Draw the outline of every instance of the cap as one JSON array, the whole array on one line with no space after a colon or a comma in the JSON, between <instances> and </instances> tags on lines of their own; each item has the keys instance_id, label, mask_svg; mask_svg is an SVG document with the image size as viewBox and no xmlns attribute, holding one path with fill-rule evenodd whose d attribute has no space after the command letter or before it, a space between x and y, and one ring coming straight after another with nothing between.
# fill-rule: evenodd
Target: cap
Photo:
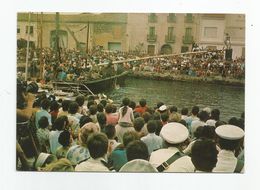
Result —
<instances>
[{"instance_id":1,"label":"cap","mask_svg":"<svg viewBox=\"0 0 260 190\"><path fill-rule=\"evenodd\" d=\"M244 131L240 128L236 126L232 125L222 125L218 127L215 130L216 134L220 137L227 140L237 140L243 138L244 134Z\"/></svg>"},{"instance_id":2,"label":"cap","mask_svg":"<svg viewBox=\"0 0 260 190\"><path fill-rule=\"evenodd\" d=\"M159 111L165 111L167 108L167 106L165 105L163 105L159 107Z\"/></svg>"},{"instance_id":3,"label":"cap","mask_svg":"<svg viewBox=\"0 0 260 190\"><path fill-rule=\"evenodd\" d=\"M122 167L119 172L158 172L157 169L154 168L148 161L141 159L135 159L128 162L124 165Z\"/></svg>"},{"instance_id":4,"label":"cap","mask_svg":"<svg viewBox=\"0 0 260 190\"><path fill-rule=\"evenodd\" d=\"M35 167L37 170L38 167L42 167L47 158L51 155L47 153L40 153L35 163Z\"/></svg>"},{"instance_id":5,"label":"cap","mask_svg":"<svg viewBox=\"0 0 260 190\"><path fill-rule=\"evenodd\" d=\"M203 111L206 111L209 115L211 112L211 108L207 107L203 108Z\"/></svg>"},{"instance_id":6,"label":"cap","mask_svg":"<svg viewBox=\"0 0 260 190\"><path fill-rule=\"evenodd\" d=\"M188 129L183 125L179 123L175 122L172 122L168 123L164 126L163 127L160 133L160 136L167 142L171 144L177 144L183 142L188 138L189 134Z\"/></svg>"}]
</instances>

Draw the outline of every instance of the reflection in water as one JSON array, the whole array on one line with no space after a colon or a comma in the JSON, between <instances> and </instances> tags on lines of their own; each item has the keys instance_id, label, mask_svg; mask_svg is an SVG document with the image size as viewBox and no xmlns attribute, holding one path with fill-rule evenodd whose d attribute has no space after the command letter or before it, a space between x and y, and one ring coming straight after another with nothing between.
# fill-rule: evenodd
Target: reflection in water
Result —
<instances>
[{"instance_id":1,"label":"reflection in water","mask_svg":"<svg viewBox=\"0 0 260 190\"><path fill-rule=\"evenodd\" d=\"M106 92L109 97L114 100L114 103L119 105L124 97L128 97L132 100L138 103L141 98L146 98L148 106L155 107L157 102L161 101L168 105L173 105L177 106L179 111L184 107L186 107L191 110L192 106L197 105L202 109L203 107L218 108L221 112L220 119L226 121L232 117L240 117L240 115L244 110L244 88L239 87L229 86L210 84L186 82L168 81L162 81L127 78L125 86Z\"/></svg>"}]
</instances>

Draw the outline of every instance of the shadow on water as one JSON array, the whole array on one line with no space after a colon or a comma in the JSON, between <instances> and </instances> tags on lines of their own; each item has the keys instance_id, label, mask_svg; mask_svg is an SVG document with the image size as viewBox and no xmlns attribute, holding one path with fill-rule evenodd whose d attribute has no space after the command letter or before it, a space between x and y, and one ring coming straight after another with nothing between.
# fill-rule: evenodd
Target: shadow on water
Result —
<instances>
[{"instance_id":1,"label":"shadow on water","mask_svg":"<svg viewBox=\"0 0 260 190\"><path fill-rule=\"evenodd\" d=\"M123 86L118 89L114 89L105 93L112 99L113 99L115 104L120 105L121 101L124 97L128 97L132 100L138 103L141 98L146 98L148 106L155 107L157 102L161 101L168 105L173 105L177 106L179 111L184 107L186 107L191 110L192 106L197 105L202 109L203 107L218 108L221 112L221 120L228 121L232 116L239 117L244 110L244 88L242 87L220 85L203 83L182 82L174 81L163 81L140 79L132 78L128 78L125 82L125 86Z\"/></svg>"}]
</instances>

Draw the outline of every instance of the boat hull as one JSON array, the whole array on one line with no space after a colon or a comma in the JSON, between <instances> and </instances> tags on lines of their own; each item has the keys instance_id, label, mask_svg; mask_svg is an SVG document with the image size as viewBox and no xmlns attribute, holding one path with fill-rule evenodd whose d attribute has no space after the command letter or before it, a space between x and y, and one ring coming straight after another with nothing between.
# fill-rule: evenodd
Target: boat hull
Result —
<instances>
[{"instance_id":1,"label":"boat hull","mask_svg":"<svg viewBox=\"0 0 260 190\"><path fill-rule=\"evenodd\" d=\"M119 85L120 86L124 85L126 77L128 73L129 72L124 72L120 74L102 79L87 81L53 81L53 85L54 89L66 91L80 91L86 93L90 93L91 95L91 92L95 94L102 93L107 90L114 88Z\"/></svg>"}]
</instances>

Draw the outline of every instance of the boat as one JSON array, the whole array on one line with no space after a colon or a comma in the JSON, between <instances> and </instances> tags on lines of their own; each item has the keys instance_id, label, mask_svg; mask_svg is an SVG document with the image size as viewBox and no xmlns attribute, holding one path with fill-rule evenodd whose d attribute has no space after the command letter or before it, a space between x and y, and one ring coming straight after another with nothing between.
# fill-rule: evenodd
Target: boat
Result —
<instances>
[{"instance_id":1,"label":"boat","mask_svg":"<svg viewBox=\"0 0 260 190\"><path fill-rule=\"evenodd\" d=\"M126 77L127 77L128 71L125 71L121 73L116 75L104 78L94 80L84 81L52 81L53 88L56 90L69 91L74 91L87 94L92 94L92 95L100 93L102 93L107 90L114 88L117 88L118 90L118 87L124 85Z\"/></svg>"}]
</instances>

